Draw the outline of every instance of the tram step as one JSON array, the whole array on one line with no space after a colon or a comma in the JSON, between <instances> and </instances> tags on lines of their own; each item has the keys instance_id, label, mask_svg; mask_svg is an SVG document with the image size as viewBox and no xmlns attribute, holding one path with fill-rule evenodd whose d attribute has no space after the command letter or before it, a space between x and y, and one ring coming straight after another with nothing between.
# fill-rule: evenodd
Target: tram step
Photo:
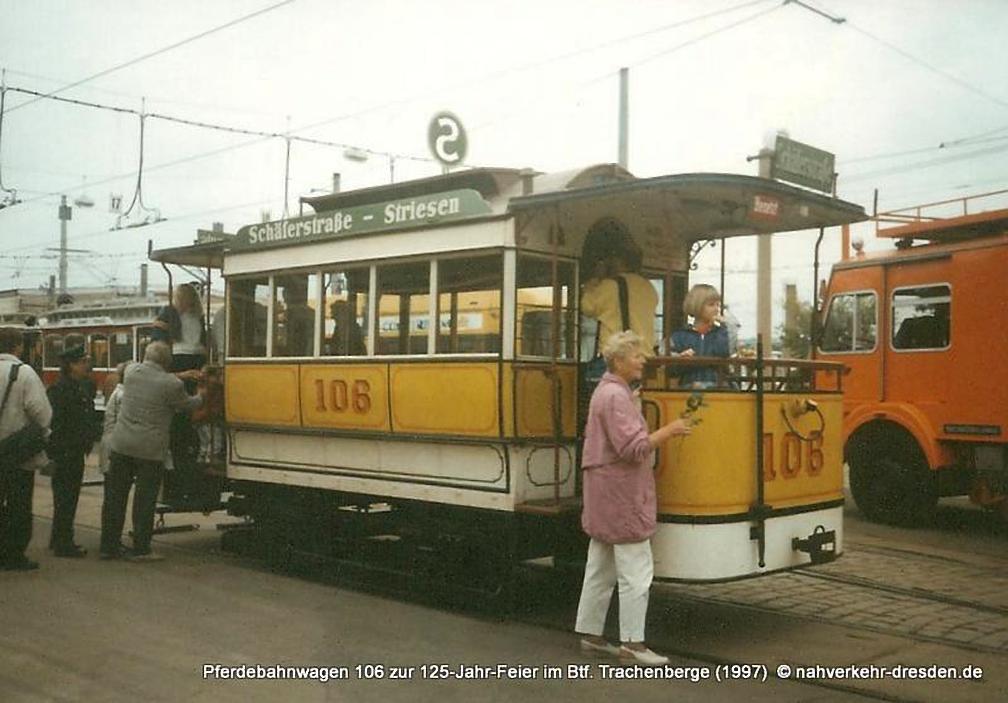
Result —
<instances>
[{"instance_id":1,"label":"tram step","mask_svg":"<svg viewBox=\"0 0 1008 703\"><path fill-rule=\"evenodd\" d=\"M581 499L577 497L568 497L557 500L553 499L543 499L533 500L515 505L515 513L521 513L550 516L556 516L571 513L580 512L582 505Z\"/></svg>"}]
</instances>

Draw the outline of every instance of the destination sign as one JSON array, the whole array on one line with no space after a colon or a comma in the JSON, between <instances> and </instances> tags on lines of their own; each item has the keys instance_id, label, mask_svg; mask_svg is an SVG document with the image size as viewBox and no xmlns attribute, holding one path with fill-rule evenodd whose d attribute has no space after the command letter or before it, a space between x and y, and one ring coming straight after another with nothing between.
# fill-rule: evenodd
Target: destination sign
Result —
<instances>
[{"instance_id":1,"label":"destination sign","mask_svg":"<svg viewBox=\"0 0 1008 703\"><path fill-rule=\"evenodd\" d=\"M771 168L771 178L787 181L829 193L833 191L833 185L835 158L833 154L793 140L777 134Z\"/></svg>"},{"instance_id":2,"label":"destination sign","mask_svg":"<svg viewBox=\"0 0 1008 703\"><path fill-rule=\"evenodd\" d=\"M429 195L357 206L295 218L245 226L240 229L232 245L233 249L265 248L303 244L330 239L408 227L426 226L492 214L491 208L475 189L459 189Z\"/></svg>"}]
</instances>

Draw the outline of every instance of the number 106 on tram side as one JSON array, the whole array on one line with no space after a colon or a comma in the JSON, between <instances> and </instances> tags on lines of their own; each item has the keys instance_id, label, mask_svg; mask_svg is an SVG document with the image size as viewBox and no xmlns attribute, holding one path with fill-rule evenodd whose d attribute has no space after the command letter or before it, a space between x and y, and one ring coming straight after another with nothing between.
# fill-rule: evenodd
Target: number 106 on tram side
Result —
<instances>
[{"instance_id":1,"label":"number 106 on tram side","mask_svg":"<svg viewBox=\"0 0 1008 703\"><path fill-rule=\"evenodd\" d=\"M653 335L660 341L684 323L682 309L693 243L712 238L827 227L865 219L859 206L766 179L727 174L688 174L639 179L614 164L533 176L523 170L477 169L375 188L303 198L314 214L245 227L227 241L154 251L151 258L170 264L204 253L227 279L225 391L232 512L253 516L257 532L278 551L303 550L354 559L381 543L443 555L445 563L463 566L468 584L492 587L516 564L536 557L581 558L579 444L586 398L582 362L591 357L595 339L580 330L579 289L587 277L586 233L593 222L608 216L624 224L642 255L641 271L658 293ZM693 434L668 441L655 454L659 528L653 539L656 579L706 581L750 576L830 558L842 551L841 365L802 361L658 357L650 361L641 393L643 413L653 428L681 416L693 423ZM689 365L712 367L718 380L702 389L680 386Z\"/></svg>"}]
</instances>

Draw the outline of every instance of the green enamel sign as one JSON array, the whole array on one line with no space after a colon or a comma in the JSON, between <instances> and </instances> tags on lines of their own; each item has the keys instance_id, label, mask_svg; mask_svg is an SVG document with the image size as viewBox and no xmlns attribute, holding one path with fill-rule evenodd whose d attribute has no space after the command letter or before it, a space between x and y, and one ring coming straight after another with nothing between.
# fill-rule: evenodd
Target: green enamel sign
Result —
<instances>
[{"instance_id":1,"label":"green enamel sign","mask_svg":"<svg viewBox=\"0 0 1008 703\"><path fill-rule=\"evenodd\" d=\"M245 226L240 229L231 249L257 249L302 244L343 237L411 227L427 226L491 214L491 208L475 189L461 189L422 196L344 208L302 217Z\"/></svg>"},{"instance_id":2,"label":"green enamel sign","mask_svg":"<svg viewBox=\"0 0 1008 703\"><path fill-rule=\"evenodd\" d=\"M787 138L777 134L771 169L771 178L791 182L828 193L832 193L835 158L833 154Z\"/></svg>"}]
</instances>

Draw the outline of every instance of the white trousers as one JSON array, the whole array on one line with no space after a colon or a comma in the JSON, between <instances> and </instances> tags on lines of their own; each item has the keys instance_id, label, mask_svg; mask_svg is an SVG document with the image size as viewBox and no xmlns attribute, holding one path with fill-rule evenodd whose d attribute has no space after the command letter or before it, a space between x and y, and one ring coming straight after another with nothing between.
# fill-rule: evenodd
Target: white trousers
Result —
<instances>
[{"instance_id":1,"label":"white trousers","mask_svg":"<svg viewBox=\"0 0 1008 703\"><path fill-rule=\"evenodd\" d=\"M578 633L601 636L614 587L618 586L619 600L620 638L622 642L643 642L650 587L653 579L653 561L650 540L634 543L612 545L592 539L589 545L584 579L578 609L575 629Z\"/></svg>"}]
</instances>

